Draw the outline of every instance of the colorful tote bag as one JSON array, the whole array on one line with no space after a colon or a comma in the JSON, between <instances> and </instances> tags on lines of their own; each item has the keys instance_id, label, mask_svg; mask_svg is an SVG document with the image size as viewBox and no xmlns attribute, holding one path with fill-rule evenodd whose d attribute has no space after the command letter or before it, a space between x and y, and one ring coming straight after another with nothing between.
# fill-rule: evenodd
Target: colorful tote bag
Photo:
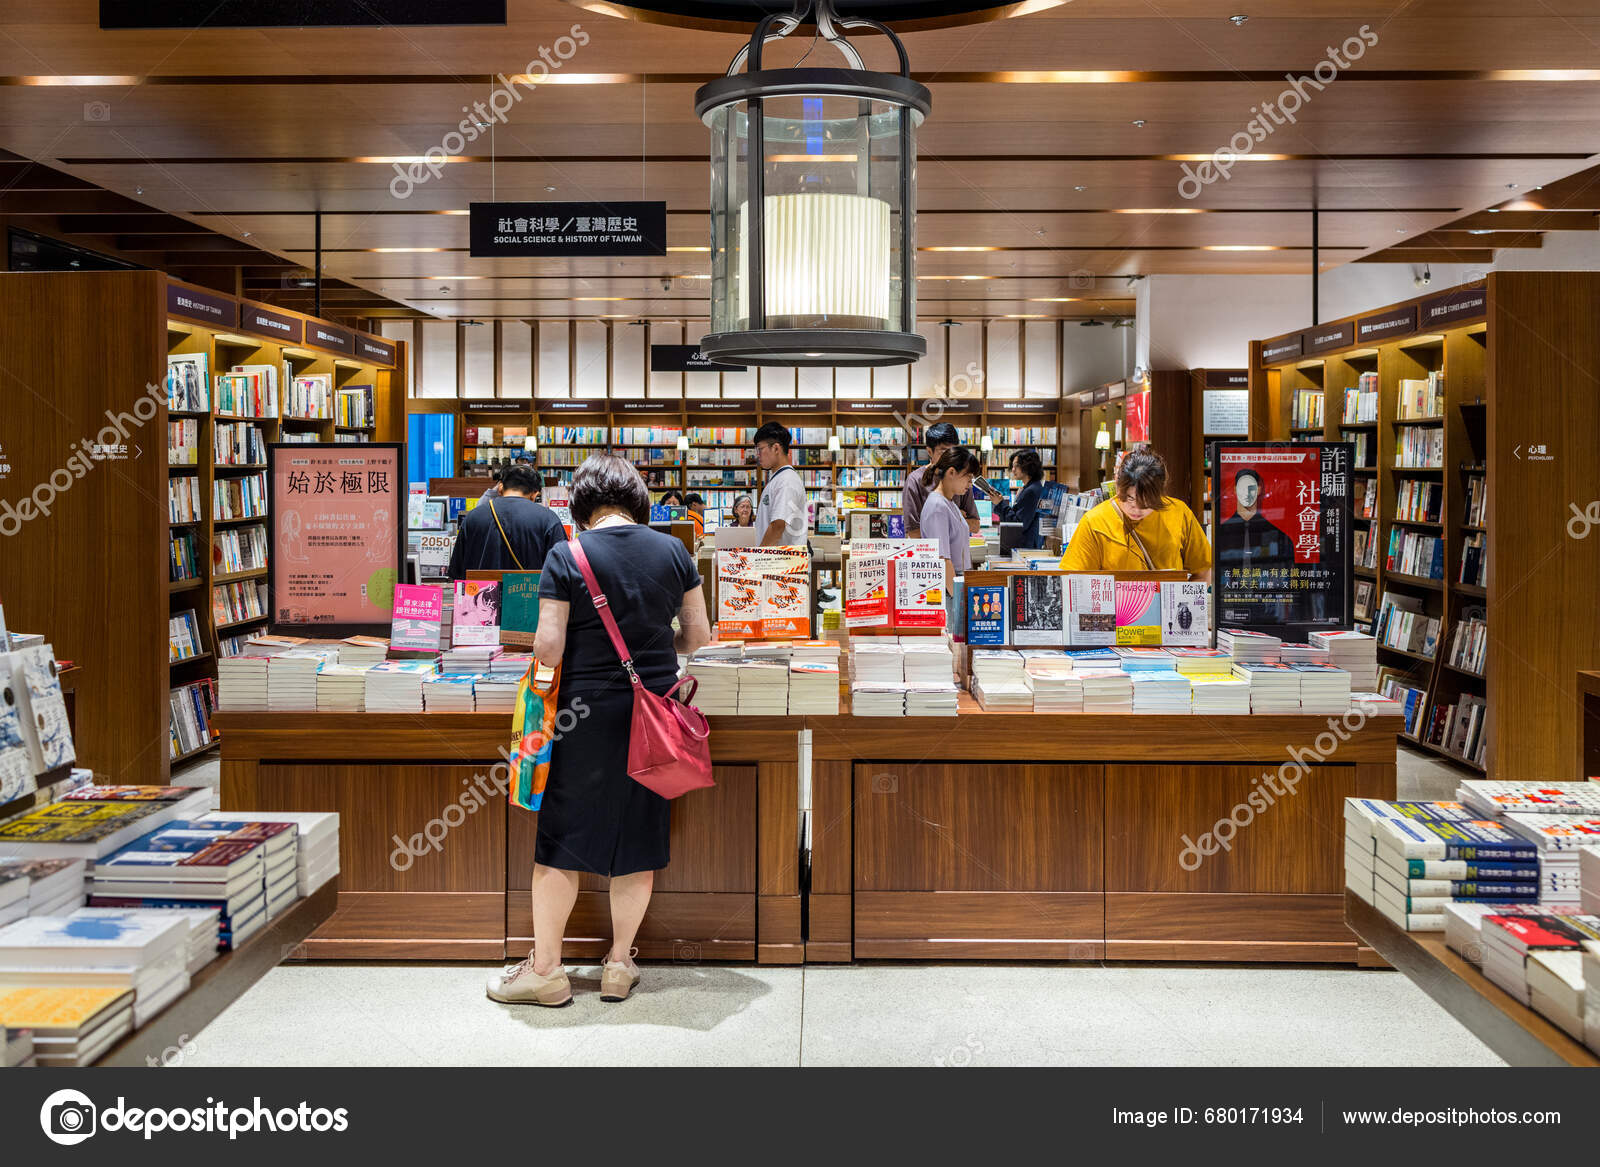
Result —
<instances>
[{"instance_id":1,"label":"colorful tote bag","mask_svg":"<svg viewBox=\"0 0 1600 1167\"><path fill-rule=\"evenodd\" d=\"M510 765L509 801L512 805L531 811L539 811L550 767L560 679L560 665L551 672L547 684L541 684L538 675L540 666L535 658L519 683L514 712L512 744L508 761Z\"/></svg>"}]
</instances>

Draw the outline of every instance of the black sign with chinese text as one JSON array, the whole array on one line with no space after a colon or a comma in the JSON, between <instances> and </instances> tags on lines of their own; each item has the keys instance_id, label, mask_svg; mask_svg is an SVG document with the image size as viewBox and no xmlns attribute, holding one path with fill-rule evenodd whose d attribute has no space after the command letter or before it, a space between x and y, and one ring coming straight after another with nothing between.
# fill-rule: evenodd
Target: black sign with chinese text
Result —
<instances>
[{"instance_id":1,"label":"black sign with chinese text","mask_svg":"<svg viewBox=\"0 0 1600 1167\"><path fill-rule=\"evenodd\" d=\"M716 363L706 357L698 345L662 344L651 344L650 349L650 371L665 373L690 372L745 372L746 366Z\"/></svg>"},{"instance_id":2,"label":"black sign with chinese text","mask_svg":"<svg viewBox=\"0 0 1600 1167\"><path fill-rule=\"evenodd\" d=\"M582 256L666 255L666 202L474 202L470 204L470 254L475 257Z\"/></svg>"},{"instance_id":3,"label":"black sign with chinese text","mask_svg":"<svg viewBox=\"0 0 1600 1167\"><path fill-rule=\"evenodd\" d=\"M236 325L238 318L238 302L232 298L219 293L171 282L167 286L167 310L169 316L215 325L231 327Z\"/></svg>"},{"instance_id":4,"label":"black sign with chinese text","mask_svg":"<svg viewBox=\"0 0 1600 1167\"><path fill-rule=\"evenodd\" d=\"M1348 443L1221 443L1212 444L1212 518L1217 626L1265 632L1291 641L1305 641L1311 631L1350 629L1353 598L1352 445Z\"/></svg>"}]
</instances>

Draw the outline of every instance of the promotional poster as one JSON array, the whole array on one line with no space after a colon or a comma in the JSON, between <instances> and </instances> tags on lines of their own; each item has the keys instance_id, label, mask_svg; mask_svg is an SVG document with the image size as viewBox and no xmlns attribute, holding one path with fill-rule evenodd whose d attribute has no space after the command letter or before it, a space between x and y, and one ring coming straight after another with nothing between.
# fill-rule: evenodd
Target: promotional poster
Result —
<instances>
[{"instance_id":1,"label":"promotional poster","mask_svg":"<svg viewBox=\"0 0 1600 1167\"><path fill-rule=\"evenodd\" d=\"M1213 532L1217 626L1243 628L1303 641L1311 631L1350 628L1352 604L1351 486L1352 448L1349 443L1214 443L1212 464Z\"/></svg>"},{"instance_id":2,"label":"promotional poster","mask_svg":"<svg viewBox=\"0 0 1600 1167\"><path fill-rule=\"evenodd\" d=\"M274 632L315 632L320 635L389 635L394 594L405 550L406 506L403 449L399 444L289 443L268 445L271 539L269 611Z\"/></svg>"}]
</instances>

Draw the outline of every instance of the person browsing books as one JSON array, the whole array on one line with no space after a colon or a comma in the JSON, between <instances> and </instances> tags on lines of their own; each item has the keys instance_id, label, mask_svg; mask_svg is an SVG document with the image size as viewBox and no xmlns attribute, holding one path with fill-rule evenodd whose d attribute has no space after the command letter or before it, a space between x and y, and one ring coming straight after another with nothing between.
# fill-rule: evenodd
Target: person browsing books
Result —
<instances>
[{"instance_id":1,"label":"person browsing books","mask_svg":"<svg viewBox=\"0 0 1600 1167\"><path fill-rule=\"evenodd\" d=\"M732 525L738 527L749 527L754 525L755 513L754 505L749 495L740 495L735 498L731 509Z\"/></svg>"},{"instance_id":2,"label":"person browsing books","mask_svg":"<svg viewBox=\"0 0 1600 1167\"><path fill-rule=\"evenodd\" d=\"M697 541L704 538L705 532L705 500L699 493L691 492L685 496L684 504L690 518L694 525L694 533Z\"/></svg>"},{"instance_id":3,"label":"person browsing books","mask_svg":"<svg viewBox=\"0 0 1600 1167\"><path fill-rule=\"evenodd\" d=\"M935 485L921 505L921 538L937 540L941 556L949 562L955 573L971 570L971 533L958 500L971 494L973 480L981 471L981 462L973 452L962 446L955 446L945 450L929 469Z\"/></svg>"},{"instance_id":4,"label":"person browsing books","mask_svg":"<svg viewBox=\"0 0 1600 1167\"><path fill-rule=\"evenodd\" d=\"M541 570L550 548L566 539L559 518L548 508L532 500L541 485L533 466L516 462L500 471L500 494L486 498L462 517L446 574L452 580L464 580L472 570Z\"/></svg>"},{"instance_id":5,"label":"person browsing books","mask_svg":"<svg viewBox=\"0 0 1600 1167\"><path fill-rule=\"evenodd\" d=\"M988 496L993 503L996 517L1001 521L1018 523L1023 527L1017 546L1022 549L1038 550L1043 547L1040 523L1039 504L1042 496L1044 475L1042 461L1037 451L1027 448L1014 452L1010 459L1008 467L1013 495L1012 500L1007 500L997 491L988 491Z\"/></svg>"},{"instance_id":6,"label":"person browsing books","mask_svg":"<svg viewBox=\"0 0 1600 1167\"><path fill-rule=\"evenodd\" d=\"M550 746L550 767L538 817L531 890L534 950L526 959L488 978L487 996L505 1003L560 1006L572 1000L571 985L562 963L563 939L584 872L608 878L612 941L601 970L601 1001L624 1001L640 979L633 943L651 899L655 873L669 864L670 803L628 774L633 702L632 683L605 628L569 543L554 546L543 568L534 654L546 666L561 666L558 704L577 718ZM575 471L569 502L579 543L633 659L639 685L663 696L677 683L679 654L690 655L712 639L701 579L683 542L647 526L651 501L636 468L615 454L596 454Z\"/></svg>"},{"instance_id":7,"label":"person browsing books","mask_svg":"<svg viewBox=\"0 0 1600 1167\"><path fill-rule=\"evenodd\" d=\"M1196 577L1209 577L1212 561L1211 546L1197 519L1184 503L1165 495L1168 473L1164 458L1152 451L1141 449L1127 454L1115 474L1116 495L1090 510L1080 522L1058 566L1065 571L1085 573L1127 571L1182 570Z\"/></svg>"},{"instance_id":8,"label":"person browsing books","mask_svg":"<svg viewBox=\"0 0 1600 1167\"><path fill-rule=\"evenodd\" d=\"M754 443L757 462L767 475L756 512L755 526L760 533L760 546L805 546L807 542L807 503L805 491L799 475L790 462L791 432L778 422L767 422L757 430Z\"/></svg>"},{"instance_id":9,"label":"person browsing books","mask_svg":"<svg viewBox=\"0 0 1600 1167\"><path fill-rule=\"evenodd\" d=\"M923 438L931 459L926 466L908 473L902 491L902 513L907 537L921 537L921 515L924 503L935 487L932 471L934 465L946 451L956 448L959 444L958 432L951 423L938 423L928 427ZM978 531L980 518L975 499L969 489L967 496L955 500L971 534Z\"/></svg>"}]
</instances>

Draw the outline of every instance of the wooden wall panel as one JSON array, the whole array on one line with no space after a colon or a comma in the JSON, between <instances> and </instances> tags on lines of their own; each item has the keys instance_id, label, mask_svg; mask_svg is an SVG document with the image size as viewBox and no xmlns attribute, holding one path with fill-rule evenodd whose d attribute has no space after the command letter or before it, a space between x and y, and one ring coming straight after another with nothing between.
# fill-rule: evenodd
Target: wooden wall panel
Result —
<instances>
[{"instance_id":1,"label":"wooden wall panel","mask_svg":"<svg viewBox=\"0 0 1600 1167\"><path fill-rule=\"evenodd\" d=\"M1091 960L1103 957L1103 896L1097 892L858 892L856 897L854 951L857 958Z\"/></svg>"},{"instance_id":2,"label":"wooden wall panel","mask_svg":"<svg viewBox=\"0 0 1600 1167\"><path fill-rule=\"evenodd\" d=\"M1092 891L1102 887L1101 837L1102 807L1101 767L1015 764L942 764L881 762L855 765L855 891L868 891Z\"/></svg>"}]
</instances>

